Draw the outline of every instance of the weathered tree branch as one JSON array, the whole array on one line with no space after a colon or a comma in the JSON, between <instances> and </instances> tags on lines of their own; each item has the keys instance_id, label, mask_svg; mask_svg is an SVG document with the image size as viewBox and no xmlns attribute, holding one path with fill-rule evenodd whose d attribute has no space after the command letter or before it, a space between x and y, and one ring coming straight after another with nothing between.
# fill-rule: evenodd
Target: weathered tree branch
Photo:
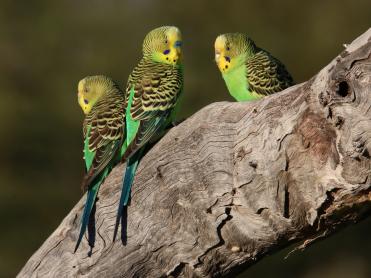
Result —
<instances>
[{"instance_id":1,"label":"weathered tree branch","mask_svg":"<svg viewBox=\"0 0 371 278\"><path fill-rule=\"evenodd\" d=\"M55 231L25 265L17 277L73 277L85 275L92 277L210 277L229 274L241 268L246 268L266 255L292 243L303 241L302 248L322 237L326 237L345 225L359 221L371 213L371 29L369 29L326 67L309 81L290 88L281 93L251 103L216 103L206 107L169 132L141 161L132 191L132 198L127 214L127 246L123 245L120 239L112 242L113 230L124 167L116 167L101 188L96 206L95 221L96 232L95 245L91 253L86 237L77 253L73 254L85 197L80 201Z\"/></svg>"}]
</instances>

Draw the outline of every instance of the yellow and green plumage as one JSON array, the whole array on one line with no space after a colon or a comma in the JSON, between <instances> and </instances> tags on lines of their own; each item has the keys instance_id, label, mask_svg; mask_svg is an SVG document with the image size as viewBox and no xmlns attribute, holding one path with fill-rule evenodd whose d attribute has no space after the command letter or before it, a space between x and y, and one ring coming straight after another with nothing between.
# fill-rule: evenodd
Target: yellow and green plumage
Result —
<instances>
[{"instance_id":1,"label":"yellow and green plumage","mask_svg":"<svg viewBox=\"0 0 371 278\"><path fill-rule=\"evenodd\" d=\"M127 161L127 166L124 178L122 192L119 205L114 234L115 239L119 222L121 218L123 207L127 205L129 200L131 187L139 160L141 159L144 149L149 141L160 134L170 122L174 120L176 107L183 88L183 67L181 61L181 47L182 41L181 34L178 28L171 26L163 26L155 29L148 33L143 42L143 57L130 75L128 79L126 91L126 149L123 155L123 161Z\"/></svg>"},{"instance_id":2,"label":"yellow and green plumage","mask_svg":"<svg viewBox=\"0 0 371 278\"><path fill-rule=\"evenodd\" d=\"M252 39L246 35L241 33L229 33L218 36L215 42L215 60L230 93L237 101L247 101L257 99L281 91L294 84L293 79L282 63L268 52L256 46Z\"/></svg>"},{"instance_id":3,"label":"yellow and green plumage","mask_svg":"<svg viewBox=\"0 0 371 278\"><path fill-rule=\"evenodd\" d=\"M115 83L110 78L100 75L98 76L88 76L80 81L78 87L78 101L85 115L83 124L84 146L84 157L86 169L86 173L83 179L82 185L83 191L87 190L87 197L81 221L81 227L79 236L75 248L75 253L78 248L87 227L92 209L100 186L115 164L120 161L122 154L121 149L125 139L125 97L123 93Z\"/></svg>"}]
</instances>

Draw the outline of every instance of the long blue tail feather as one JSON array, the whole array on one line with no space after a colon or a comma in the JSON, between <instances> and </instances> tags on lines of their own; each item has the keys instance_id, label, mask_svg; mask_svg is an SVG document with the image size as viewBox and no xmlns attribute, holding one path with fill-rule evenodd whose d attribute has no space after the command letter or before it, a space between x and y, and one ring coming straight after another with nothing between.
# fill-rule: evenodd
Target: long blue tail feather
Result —
<instances>
[{"instance_id":1,"label":"long blue tail feather","mask_svg":"<svg viewBox=\"0 0 371 278\"><path fill-rule=\"evenodd\" d=\"M137 166L138 166L138 160L135 160L133 163L128 166L126 170L124 179L122 197L123 201L122 202L122 206L127 206L129 200L131 187L133 182Z\"/></svg>"},{"instance_id":2,"label":"long blue tail feather","mask_svg":"<svg viewBox=\"0 0 371 278\"><path fill-rule=\"evenodd\" d=\"M76 252L79 246L84 235L88 225L91 212L94 205L97 194L98 191L103 179L103 177L98 179L97 180L93 186L88 190L87 197L85 205L83 214L81 220L81 226L79 236L74 250L74 254Z\"/></svg>"},{"instance_id":3,"label":"long blue tail feather","mask_svg":"<svg viewBox=\"0 0 371 278\"><path fill-rule=\"evenodd\" d=\"M113 241L115 241L117 234L119 224L120 220L122 217L123 213L123 209L128 203L130 196L130 192L131 188L135 175L136 170L139 162L140 155L133 155L135 156L128 159L125 174L124 176L122 190L119 204L118 209L115 226L113 238Z\"/></svg>"}]
</instances>

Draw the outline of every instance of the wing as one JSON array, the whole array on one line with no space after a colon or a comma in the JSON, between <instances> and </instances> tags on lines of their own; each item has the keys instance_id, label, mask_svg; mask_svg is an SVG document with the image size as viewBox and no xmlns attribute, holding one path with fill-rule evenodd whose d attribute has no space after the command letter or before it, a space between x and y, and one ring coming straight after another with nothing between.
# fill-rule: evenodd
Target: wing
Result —
<instances>
[{"instance_id":1,"label":"wing","mask_svg":"<svg viewBox=\"0 0 371 278\"><path fill-rule=\"evenodd\" d=\"M125 99L123 95L115 94L106 97L95 104L92 110L87 116L84 122L84 156L87 172L84 177L82 187L86 190L97 176L103 171L112 159L114 159L123 142L125 130L125 112L124 114Z\"/></svg>"},{"instance_id":2,"label":"wing","mask_svg":"<svg viewBox=\"0 0 371 278\"><path fill-rule=\"evenodd\" d=\"M137 78L136 83L128 81L127 94L127 102L131 104L130 111L126 113L127 121L131 121L139 122L134 138L131 141L124 155L123 159L127 159L150 140L157 132L163 129L170 116L182 90L183 77L181 68L156 63L142 72L141 78ZM133 96L130 102L130 95Z\"/></svg>"},{"instance_id":3,"label":"wing","mask_svg":"<svg viewBox=\"0 0 371 278\"><path fill-rule=\"evenodd\" d=\"M246 71L249 86L249 90L261 95L269 95L281 91L290 86L294 84L293 80L291 76L288 72L285 67L280 61L269 54L268 52L262 50L251 57L247 59L246 63L247 73Z\"/></svg>"}]
</instances>

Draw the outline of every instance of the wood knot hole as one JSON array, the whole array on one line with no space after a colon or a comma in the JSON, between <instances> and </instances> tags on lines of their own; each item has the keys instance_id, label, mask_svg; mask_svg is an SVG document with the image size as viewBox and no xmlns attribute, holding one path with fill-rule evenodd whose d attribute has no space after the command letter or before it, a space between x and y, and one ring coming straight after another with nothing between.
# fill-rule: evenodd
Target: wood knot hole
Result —
<instances>
[{"instance_id":1,"label":"wood knot hole","mask_svg":"<svg viewBox=\"0 0 371 278\"><path fill-rule=\"evenodd\" d=\"M338 85L338 87L336 91L337 95L341 96L342 97L346 97L349 93L349 86L347 82L345 81L341 81Z\"/></svg>"}]
</instances>

